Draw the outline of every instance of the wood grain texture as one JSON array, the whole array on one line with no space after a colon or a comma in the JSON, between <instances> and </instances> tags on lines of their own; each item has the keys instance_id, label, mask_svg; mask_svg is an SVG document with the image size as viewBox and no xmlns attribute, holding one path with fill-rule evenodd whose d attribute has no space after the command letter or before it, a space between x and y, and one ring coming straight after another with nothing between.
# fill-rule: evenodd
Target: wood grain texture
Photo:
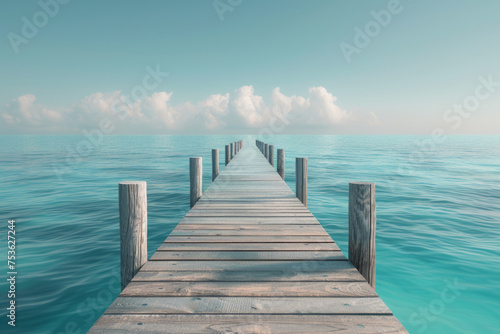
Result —
<instances>
[{"instance_id":1,"label":"wood grain texture","mask_svg":"<svg viewBox=\"0 0 500 334\"><path fill-rule=\"evenodd\" d=\"M376 269L375 233L376 227L375 183L366 183L354 182L349 184L349 260L375 289Z\"/></svg>"},{"instance_id":2,"label":"wood grain texture","mask_svg":"<svg viewBox=\"0 0 500 334\"><path fill-rule=\"evenodd\" d=\"M380 298L376 297L289 297L274 298L270 297L146 297L123 297L119 296L104 314L189 314L197 313L210 314L305 314L370 314L393 315Z\"/></svg>"},{"instance_id":3,"label":"wood grain texture","mask_svg":"<svg viewBox=\"0 0 500 334\"><path fill-rule=\"evenodd\" d=\"M277 152L277 172L284 181L285 179L285 154L284 149L278 149Z\"/></svg>"},{"instance_id":4,"label":"wood grain texture","mask_svg":"<svg viewBox=\"0 0 500 334\"><path fill-rule=\"evenodd\" d=\"M121 295L123 297L377 297L377 295L369 285L365 282L168 282L130 282Z\"/></svg>"},{"instance_id":5,"label":"wood grain texture","mask_svg":"<svg viewBox=\"0 0 500 334\"><path fill-rule=\"evenodd\" d=\"M217 260L219 261L228 260L232 261L237 260L241 261L250 260L270 260L274 261L279 260L291 260L304 261L313 260L317 261L328 260L346 260L345 256L339 251L295 251L289 252L277 251L212 251L208 252L196 251L157 251L149 260L181 260L185 261L192 260L212 261Z\"/></svg>"},{"instance_id":6,"label":"wood grain texture","mask_svg":"<svg viewBox=\"0 0 500 334\"><path fill-rule=\"evenodd\" d=\"M307 207L307 182L308 162L307 158L296 158L296 195L299 200Z\"/></svg>"},{"instance_id":7,"label":"wood grain texture","mask_svg":"<svg viewBox=\"0 0 500 334\"><path fill-rule=\"evenodd\" d=\"M195 157L190 159L190 204L192 208L202 195L202 157Z\"/></svg>"},{"instance_id":8,"label":"wood grain texture","mask_svg":"<svg viewBox=\"0 0 500 334\"><path fill-rule=\"evenodd\" d=\"M214 181L219 174L219 150L217 149L212 149L212 181Z\"/></svg>"},{"instance_id":9,"label":"wood grain texture","mask_svg":"<svg viewBox=\"0 0 500 334\"><path fill-rule=\"evenodd\" d=\"M158 260L146 262L140 271L233 271L262 271L260 272L275 271L306 272L323 271L350 268L354 268L350 262L344 257L339 254L334 260L317 261L315 260L299 260L295 261L287 260L254 260L250 261L232 260L218 261L192 260L188 261L180 260L166 260L162 261Z\"/></svg>"},{"instance_id":10,"label":"wood grain texture","mask_svg":"<svg viewBox=\"0 0 500 334\"><path fill-rule=\"evenodd\" d=\"M230 146L229 145L225 145L225 165L227 166L231 159L230 148Z\"/></svg>"},{"instance_id":11,"label":"wood grain texture","mask_svg":"<svg viewBox=\"0 0 500 334\"><path fill-rule=\"evenodd\" d=\"M175 271L140 271L131 281L164 282L193 281L199 282L202 281L227 282L323 282L334 281L367 282L352 265L349 266L342 262L339 262L335 269L329 269L313 271L291 270L276 270L272 268L267 268L267 271L242 270L238 271L195 271L191 270Z\"/></svg>"},{"instance_id":12,"label":"wood grain texture","mask_svg":"<svg viewBox=\"0 0 500 334\"><path fill-rule=\"evenodd\" d=\"M268 159L271 166L274 167L274 145L269 145L269 155Z\"/></svg>"},{"instance_id":13,"label":"wood grain texture","mask_svg":"<svg viewBox=\"0 0 500 334\"><path fill-rule=\"evenodd\" d=\"M119 183L119 206L120 228L121 269L121 288L123 290L140 269L147 262L147 187L146 182L138 181L127 181Z\"/></svg>"},{"instance_id":14,"label":"wood grain texture","mask_svg":"<svg viewBox=\"0 0 500 334\"><path fill-rule=\"evenodd\" d=\"M407 332L395 317L390 315L309 315L305 314L295 315L266 315L262 314L252 315L177 314L151 315L129 314L125 315L104 315L88 333L159 333L164 332L167 327L171 333L200 334L229 333L250 333L305 334L313 333L317 334L330 333L351 333L355 334L378 333L402 334Z\"/></svg>"},{"instance_id":15,"label":"wood grain texture","mask_svg":"<svg viewBox=\"0 0 500 334\"><path fill-rule=\"evenodd\" d=\"M229 251L235 252L244 251L279 251L287 253L287 252L310 251L336 251L340 250L337 244L333 242L323 243L258 243L254 242L250 243L176 243L164 242L158 249L158 251L202 251L206 252Z\"/></svg>"}]
</instances>

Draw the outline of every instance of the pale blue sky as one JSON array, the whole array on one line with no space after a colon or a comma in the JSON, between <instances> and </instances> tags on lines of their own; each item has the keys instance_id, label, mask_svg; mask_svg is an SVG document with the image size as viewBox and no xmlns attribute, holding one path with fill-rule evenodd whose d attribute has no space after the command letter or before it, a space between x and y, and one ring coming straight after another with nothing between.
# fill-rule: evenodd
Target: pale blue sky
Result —
<instances>
[{"instance_id":1,"label":"pale blue sky","mask_svg":"<svg viewBox=\"0 0 500 334\"><path fill-rule=\"evenodd\" d=\"M248 133L256 133L271 121L273 109L290 115L291 120L283 133L416 133L427 134L439 126L447 133L500 133L500 87L494 87L484 99L468 115L451 113L443 120L446 110L474 95L481 76L500 83L500 2L492 0L472 1L401 0L389 23L373 36L370 43L347 61L339 47L342 42L354 45L355 29L375 20L370 11L387 10L392 1L269 0L219 0L232 8L219 17L212 1L123 1L73 0L59 7L58 12L15 52L9 39L15 34L22 37L23 16L33 23L33 15L42 10L37 1L4 1L0 15L0 130L9 133L76 133L94 127L104 117L113 117L108 105L142 83L148 65L153 68L158 64L169 75L143 99L138 99L128 118L120 121L113 133L224 133L235 128ZM41 0L48 3L57 0Z\"/></svg>"}]
</instances>

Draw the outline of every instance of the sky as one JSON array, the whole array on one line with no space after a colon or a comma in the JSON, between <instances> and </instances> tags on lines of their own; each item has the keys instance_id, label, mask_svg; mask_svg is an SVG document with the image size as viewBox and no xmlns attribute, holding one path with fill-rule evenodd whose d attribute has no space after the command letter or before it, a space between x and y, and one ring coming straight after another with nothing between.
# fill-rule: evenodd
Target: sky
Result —
<instances>
[{"instance_id":1,"label":"sky","mask_svg":"<svg viewBox=\"0 0 500 334\"><path fill-rule=\"evenodd\" d=\"M155 0L144 1L112 0L4 1L0 15L0 134L81 134L87 131L100 131L105 134L308 134L500 134L500 19L500 3L496 0L461 1L401 0L378 1L290 0Z\"/></svg>"}]
</instances>

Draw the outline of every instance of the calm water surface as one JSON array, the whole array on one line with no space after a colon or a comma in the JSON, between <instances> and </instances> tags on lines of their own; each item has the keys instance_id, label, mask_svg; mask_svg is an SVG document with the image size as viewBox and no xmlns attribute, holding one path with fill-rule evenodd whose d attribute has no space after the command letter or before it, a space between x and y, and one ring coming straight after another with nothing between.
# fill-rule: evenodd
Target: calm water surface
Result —
<instances>
[{"instance_id":1,"label":"calm water surface","mask_svg":"<svg viewBox=\"0 0 500 334\"><path fill-rule=\"evenodd\" d=\"M294 157L301 156L309 157L309 208L347 255L347 226L348 182L353 181L370 181L377 183L377 292L407 329L412 333L499 333L500 326L500 136L451 136L443 143L421 147L419 143L431 141L427 136L277 136L266 140L286 152L286 182L294 189ZM83 136L0 136L0 212L2 237L2 276L6 275L7 219L17 219L17 308L16 333L85 333L119 293L119 244L117 183L124 180L143 180L148 182L148 253L152 254L189 209L188 157L203 156L205 190L211 182L211 148L219 148L222 154L225 144L241 138L234 136L109 136L90 148L82 142ZM15 332L7 325L6 311L8 286L3 278L0 283L1 333ZM256 137L242 137L252 146ZM76 154L77 149L90 152L83 156Z\"/></svg>"}]
</instances>

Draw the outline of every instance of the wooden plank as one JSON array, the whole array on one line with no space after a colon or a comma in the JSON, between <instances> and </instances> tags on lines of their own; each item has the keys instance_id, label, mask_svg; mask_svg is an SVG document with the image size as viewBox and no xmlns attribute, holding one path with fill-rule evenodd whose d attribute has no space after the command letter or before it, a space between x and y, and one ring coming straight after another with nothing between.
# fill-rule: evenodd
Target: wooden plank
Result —
<instances>
[{"instance_id":1,"label":"wooden plank","mask_svg":"<svg viewBox=\"0 0 500 334\"><path fill-rule=\"evenodd\" d=\"M178 236L172 235L174 236L169 236L166 240L166 242L180 242L184 243L189 242L235 242L233 243L242 242L260 242L258 243L267 242L313 242L330 242L332 239L328 236L265 236L267 235L255 237L257 236Z\"/></svg>"},{"instance_id":2,"label":"wooden plank","mask_svg":"<svg viewBox=\"0 0 500 334\"><path fill-rule=\"evenodd\" d=\"M217 297L333 297L377 297L377 295L367 282L362 282L167 282L130 282L121 295L121 297Z\"/></svg>"},{"instance_id":3,"label":"wooden plank","mask_svg":"<svg viewBox=\"0 0 500 334\"><path fill-rule=\"evenodd\" d=\"M134 277L132 281L161 281L165 282L182 281L218 281L227 282L242 281L246 282L250 281L261 282L295 282L299 281L308 282L314 282L318 281L322 282L333 281L366 281L353 266L349 267L314 271L286 270L275 270L272 268L266 271L256 271L249 269L246 271L186 271L148 271L142 270Z\"/></svg>"},{"instance_id":4,"label":"wooden plank","mask_svg":"<svg viewBox=\"0 0 500 334\"><path fill-rule=\"evenodd\" d=\"M162 244L158 249L158 251L231 251L235 252L242 251L281 251L285 252L302 251L338 251L340 250L337 244L333 242L323 243L242 243L172 243L168 242Z\"/></svg>"},{"instance_id":5,"label":"wooden plank","mask_svg":"<svg viewBox=\"0 0 500 334\"><path fill-rule=\"evenodd\" d=\"M218 270L231 271L284 271L299 272L320 271L341 269L353 267L345 258L339 258L338 260L324 261L275 261L271 260L239 261L234 260L218 261L184 261L180 260L174 261L148 261L140 271L187 271L191 270L196 271L214 271Z\"/></svg>"},{"instance_id":6,"label":"wooden plank","mask_svg":"<svg viewBox=\"0 0 500 334\"><path fill-rule=\"evenodd\" d=\"M230 251L157 251L149 260L220 260L218 261L227 260L286 260L290 261L293 260L297 261L312 260L320 261L329 260L344 260L346 259L342 252L338 251L334 252L330 251L295 251L291 252L255 251L237 251L232 250Z\"/></svg>"},{"instance_id":7,"label":"wooden plank","mask_svg":"<svg viewBox=\"0 0 500 334\"><path fill-rule=\"evenodd\" d=\"M280 298L266 297L118 297L104 314L189 314L193 313L216 314L300 314L308 313L317 314L370 314L393 315L379 297L323 297L319 298L311 297L284 297Z\"/></svg>"},{"instance_id":8,"label":"wooden plank","mask_svg":"<svg viewBox=\"0 0 500 334\"><path fill-rule=\"evenodd\" d=\"M283 224L279 225L274 225L270 224L259 226L261 225L251 224L225 225L215 224L178 224L174 230L239 230L243 230L247 231L260 230L271 231L275 230L279 231L284 230L297 230L320 231L324 231L323 227L318 224L312 225L287 225Z\"/></svg>"},{"instance_id":9,"label":"wooden plank","mask_svg":"<svg viewBox=\"0 0 500 334\"><path fill-rule=\"evenodd\" d=\"M274 333L278 334L309 333L319 334L337 332L358 334L365 333L383 333L402 334L407 332L401 324L394 316L388 315L308 315L304 314L296 315L266 315L262 314L248 315L179 314L147 315L128 314L124 315L103 315L88 333L108 333L112 332L127 333L156 333L163 332L193 334L233 333Z\"/></svg>"},{"instance_id":10,"label":"wooden plank","mask_svg":"<svg viewBox=\"0 0 500 334\"><path fill-rule=\"evenodd\" d=\"M319 222L313 217L245 217L184 217L180 223L181 224L227 224L231 225L246 224L259 224L294 225L292 224L303 225L310 224L315 225L319 225Z\"/></svg>"},{"instance_id":11,"label":"wooden plank","mask_svg":"<svg viewBox=\"0 0 500 334\"><path fill-rule=\"evenodd\" d=\"M235 229L231 230L213 229L203 229L191 230L175 229L171 232L170 236L306 236L328 236L328 233L324 230L315 229L311 228L312 229L281 229L243 230Z\"/></svg>"}]
</instances>

